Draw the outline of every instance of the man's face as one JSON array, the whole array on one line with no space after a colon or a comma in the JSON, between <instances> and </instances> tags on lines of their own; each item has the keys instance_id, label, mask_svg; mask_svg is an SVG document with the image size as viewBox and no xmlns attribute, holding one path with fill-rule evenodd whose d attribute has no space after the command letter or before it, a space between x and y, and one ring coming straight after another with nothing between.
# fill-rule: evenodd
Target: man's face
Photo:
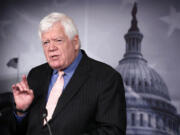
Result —
<instances>
[{"instance_id":1,"label":"man's face","mask_svg":"<svg viewBox=\"0 0 180 135\"><path fill-rule=\"evenodd\" d=\"M51 28L50 28L45 32L42 33L42 43L44 51L45 56L48 63L53 69L61 70L64 69L70 65L74 60L78 54L79 48L79 40L78 36L75 36L71 41L65 33L64 27L62 26L60 22L57 22L53 24Z\"/></svg>"}]
</instances>

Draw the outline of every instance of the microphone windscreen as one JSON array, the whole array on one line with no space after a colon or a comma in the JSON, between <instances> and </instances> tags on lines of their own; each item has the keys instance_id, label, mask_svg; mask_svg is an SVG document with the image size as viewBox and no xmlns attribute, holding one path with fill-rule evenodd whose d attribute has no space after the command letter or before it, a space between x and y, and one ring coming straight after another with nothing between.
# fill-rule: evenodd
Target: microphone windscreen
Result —
<instances>
[{"instance_id":1,"label":"microphone windscreen","mask_svg":"<svg viewBox=\"0 0 180 135\"><path fill-rule=\"evenodd\" d=\"M42 114L43 118L46 118L48 113L46 108L44 108L43 111L43 116Z\"/></svg>"}]
</instances>

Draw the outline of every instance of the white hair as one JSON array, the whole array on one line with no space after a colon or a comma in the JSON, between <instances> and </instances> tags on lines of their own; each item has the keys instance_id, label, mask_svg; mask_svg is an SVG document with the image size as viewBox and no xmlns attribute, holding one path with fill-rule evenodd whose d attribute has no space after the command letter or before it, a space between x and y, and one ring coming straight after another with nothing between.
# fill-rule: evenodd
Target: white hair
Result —
<instances>
[{"instance_id":1,"label":"white hair","mask_svg":"<svg viewBox=\"0 0 180 135\"><path fill-rule=\"evenodd\" d=\"M41 36L42 32L46 32L50 27L52 27L53 24L57 22L60 22L63 27L64 27L65 31L65 33L69 38L71 40L73 39L75 35L78 35L78 31L77 28L74 23L72 19L66 15L62 13L52 12L54 13L51 13L43 18L40 22L39 29L39 35L41 40Z\"/></svg>"}]
</instances>

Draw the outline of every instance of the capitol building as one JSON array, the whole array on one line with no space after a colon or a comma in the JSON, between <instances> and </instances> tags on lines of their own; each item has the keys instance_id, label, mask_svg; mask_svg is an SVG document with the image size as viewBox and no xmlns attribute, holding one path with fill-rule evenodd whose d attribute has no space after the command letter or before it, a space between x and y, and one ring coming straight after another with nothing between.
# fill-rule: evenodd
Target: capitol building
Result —
<instances>
[{"instance_id":1,"label":"capitol building","mask_svg":"<svg viewBox=\"0 0 180 135\"><path fill-rule=\"evenodd\" d=\"M168 92L168 88L162 78L153 68L149 66L147 60L143 56L141 52L141 42L143 38L143 35L138 28L136 15L137 13L137 5L135 2L132 12L132 17L131 26L127 33L124 37L126 42L126 50L123 59L119 61L119 65L115 68L122 76L124 83L126 93L127 115L127 135L180 135L180 117L175 107L171 102L171 99Z\"/></svg>"}]
</instances>

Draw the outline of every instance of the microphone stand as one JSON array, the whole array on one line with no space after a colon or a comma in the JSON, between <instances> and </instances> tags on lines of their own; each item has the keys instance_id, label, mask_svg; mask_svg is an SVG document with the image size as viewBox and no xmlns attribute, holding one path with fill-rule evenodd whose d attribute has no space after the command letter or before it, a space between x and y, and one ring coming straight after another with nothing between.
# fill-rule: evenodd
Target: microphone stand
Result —
<instances>
[{"instance_id":1,"label":"microphone stand","mask_svg":"<svg viewBox=\"0 0 180 135\"><path fill-rule=\"evenodd\" d=\"M45 112L43 114L43 118L46 122L48 128L49 134L49 135L53 135L51 129L51 128L47 120L47 112L48 114L47 109L45 109Z\"/></svg>"}]
</instances>

